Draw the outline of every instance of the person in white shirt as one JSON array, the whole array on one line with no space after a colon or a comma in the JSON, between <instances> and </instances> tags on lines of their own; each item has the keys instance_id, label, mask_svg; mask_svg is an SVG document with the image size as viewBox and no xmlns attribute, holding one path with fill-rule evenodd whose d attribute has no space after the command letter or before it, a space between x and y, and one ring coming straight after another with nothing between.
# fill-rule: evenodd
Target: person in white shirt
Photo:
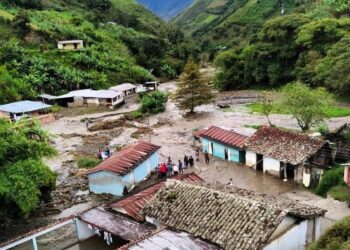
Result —
<instances>
[{"instance_id":1,"label":"person in white shirt","mask_svg":"<svg viewBox=\"0 0 350 250\"><path fill-rule=\"evenodd\" d=\"M179 172L179 167L175 164L173 164L173 168L174 176L177 176Z\"/></svg>"}]
</instances>

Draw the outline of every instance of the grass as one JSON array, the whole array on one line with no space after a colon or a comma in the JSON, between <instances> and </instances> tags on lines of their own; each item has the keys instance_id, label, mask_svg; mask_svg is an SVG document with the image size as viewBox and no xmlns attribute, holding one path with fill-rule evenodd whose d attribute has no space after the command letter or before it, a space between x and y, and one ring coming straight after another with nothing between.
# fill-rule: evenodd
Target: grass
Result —
<instances>
[{"instance_id":1,"label":"grass","mask_svg":"<svg viewBox=\"0 0 350 250\"><path fill-rule=\"evenodd\" d=\"M326 111L326 116L329 118L341 117L350 116L350 108L340 107L334 106L330 106ZM258 113L262 113L262 104L257 102L258 103L252 103L247 105L251 112ZM273 107L272 112L274 114L288 114L290 113L281 106L277 104L276 103Z\"/></svg>"},{"instance_id":2,"label":"grass","mask_svg":"<svg viewBox=\"0 0 350 250\"><path fill-rule=\"evenodd\" d=\"M339 186L332 187L329 192L330 195L335 199L341 201L350 201L350 187L346 186Z\"/></svg>"},{"instance_id":3,"label":"grass","mask_svg":"<svg viewBox=\"0 0 350 250\"><path fill-rule=\"evenodd\" d=\"M249 125L248 124L244 125L245 128L249 128L258 129L262 126L260 125Z\"/></svg>"},{"instance_id":4,"label":"grass","mask_svg":"<svg viewBox=\"0 0 350 250\"><path fill-rule=\"evenodd\" d=\"M78 159L77 164L79 168L92 168L96 166L100 163L101 163L101 160L96 158L90 157L86 157L88 158L82 158Z\"/></svg>"}]
</instances>

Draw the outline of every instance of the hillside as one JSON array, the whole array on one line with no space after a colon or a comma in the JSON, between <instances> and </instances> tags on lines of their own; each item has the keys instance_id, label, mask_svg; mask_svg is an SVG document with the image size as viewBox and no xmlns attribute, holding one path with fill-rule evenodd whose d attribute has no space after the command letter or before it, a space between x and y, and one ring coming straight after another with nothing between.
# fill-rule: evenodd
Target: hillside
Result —
<instances>
[{"instance_id":1,"label":"hillside","mask_svg":"<svg viewBox=\"0 0 350 250\"><path fill-rule=\"evenodd\" d=\"M169 25L133 0L91 0L85 1L75 0L71 1L59 0L50 1L46 0L0 0L0 69L0 103L17 100L24 98L34 98L41 92L52 94L58 94L79 88L104 88L124 82L141 82L154 79L159 76L165 77L173 77L180 73L183 66L183 62L189 54L191 43L185 41L182 33ZM84 41L84 49L77 51L69 51L63 52L57 50L57 40L80 39Z\"/></svg>"},{"instance_id":2,"label":"hillside","mask_svg":"<svg viewBox=\"0 0 350 250\"><path fill-rule=\"evenodd\" d=\"M179 0L175 1L171 0L137 0L138 2L144 6L163 19L167 21L173 18L183 11L184 10L191 4L192 4L193 0Z\"/></svg>"}]
</instances>

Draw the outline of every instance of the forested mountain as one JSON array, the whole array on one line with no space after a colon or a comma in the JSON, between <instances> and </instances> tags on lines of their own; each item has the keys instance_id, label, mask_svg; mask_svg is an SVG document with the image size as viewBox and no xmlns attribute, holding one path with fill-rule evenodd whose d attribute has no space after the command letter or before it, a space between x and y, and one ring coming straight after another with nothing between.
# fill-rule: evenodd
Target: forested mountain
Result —
<instances>
[{"instance_id":1,"label":"forested mountain","mask_svg":"<svg viewBox=\"0 0 350 250\"><path fill-rule=\"evenodd\" d=\"M0 104L25 98L34 98L40 93L58 94L79 88L103 88L124 82L141 82L152 79L156 76L169 77L174 77L182 71L183 63L191 53L198 53L197 49L193 47L190 41L185 41L184 34L177 29L169 25L133 0L0 0ZM84 41L84 49L77 51L67 51L63 52L57 50L57 40L80 39Z\"/></svg>"},{"instance_id":2,"label":"forested mountain","mask_svg":"<svg viewBox=\"0 0 350 250\"><path fill-rule=\"evenodd\" d=\"M189 6L193 1L194 0L175 0L177 1L171 0L137 0L137 1L150 10L165 20L169 20L176 16Z\"/></svg>"},{"instance_id":3,"label":"forested mountain","mask_svg":"<svg viewBox=\"0 0 350 250\"><path fill-rule=\"evenodd\" d=\"M216 85L221 89L245 88L251 84L279 86L292 81L299 80L312 86L324 86L333 91L346 94L350 92L350 68L349 64L350 26L350 2L346 0L225 0L199 0L172 21L189 33L201 43L202 50L209 52L212 58L218 54L216 63L222 69L216 80ZM221 55L219 51L224 51Z\"/></svg>"}]
</instances>

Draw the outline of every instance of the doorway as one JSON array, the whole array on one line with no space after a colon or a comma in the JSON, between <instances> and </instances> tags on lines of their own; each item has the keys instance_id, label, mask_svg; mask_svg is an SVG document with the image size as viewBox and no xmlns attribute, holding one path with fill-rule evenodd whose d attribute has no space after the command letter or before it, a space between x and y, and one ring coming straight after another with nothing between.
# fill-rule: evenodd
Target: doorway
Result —
<instances>
[{"instance_id":1,"label":"doorway","mask_svg":"<svg viewBox=\"0 0 350 250\"><path fill-rule=\"evenodd\" d=\"M214 144L211 142L209 142L209 154L213 155L214 151Z\"/></svg>"},{"instance_id":2,"label":"doorway","mask_svg":"<svg viewBox=\"0 0 350 250\"><path fill-rule=\"evenodd\" d=\"M256 170L261 171L263 171L263 155L259 154L257 154L256 169Z\"/></svg>"},{"instance_id":3,"label":"doorway","mask_svg":"<svg viewBox=\"0 0 350 250\"><path fill-rule=\"evenodd\" d=\"M229 152L227 148L224 149L225 160L229 160Z\"/></svg>"},{"instance_id":4,"label":"doorway","mask_svg":"<svg viewBox=\"0 0 350 250\"><path fill-rule=\"evenodd\" d=\"M294 169L295 169L294 165L288 163L286 167L287 167L286 171L287 175L287 179L294 179Z\"/></svg>"}]
</instances>

